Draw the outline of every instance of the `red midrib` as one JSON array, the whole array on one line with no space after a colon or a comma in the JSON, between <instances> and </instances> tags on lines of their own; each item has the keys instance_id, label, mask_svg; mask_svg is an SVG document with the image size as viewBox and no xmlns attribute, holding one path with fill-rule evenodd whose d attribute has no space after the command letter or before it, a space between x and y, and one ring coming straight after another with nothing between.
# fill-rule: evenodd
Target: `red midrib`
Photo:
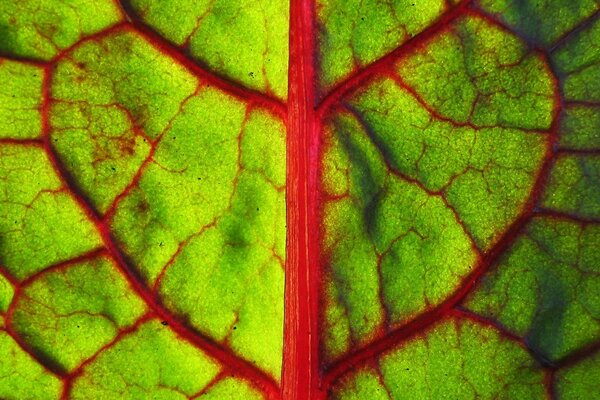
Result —
<instances>
[{"instance_id":1,"label":"red midrib","mask_svg":"<svg viewBox=\"0 0 600 400\"><path fill-rule=\"evenodd\" d=\"M285 303L282 396L284 400L307 400L315 398L319 390L318 329L318 292L319 288L317 235L318 221L316 210L319 129L315 116L314 57L314 4L312 0L292 0L290 7L290 41L287 130L287 235L285 293Z\"/></svg>"}]
</instances>

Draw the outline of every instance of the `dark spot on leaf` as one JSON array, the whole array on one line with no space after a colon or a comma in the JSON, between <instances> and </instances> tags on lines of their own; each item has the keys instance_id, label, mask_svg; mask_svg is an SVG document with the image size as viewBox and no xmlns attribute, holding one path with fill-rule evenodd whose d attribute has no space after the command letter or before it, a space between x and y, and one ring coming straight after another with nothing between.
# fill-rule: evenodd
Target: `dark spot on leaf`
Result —
<instances>
[{"instance_id":1,"label":"dark spot on leaf","mask_svg":"<svg viewBox=\"0 0 600 400\"><path fill-rule=\"evenodd\" d=\"M162 322L161 320L161 324L164 326L168 326L168 322L163 320Z\"/></svg>"}]
</instances>

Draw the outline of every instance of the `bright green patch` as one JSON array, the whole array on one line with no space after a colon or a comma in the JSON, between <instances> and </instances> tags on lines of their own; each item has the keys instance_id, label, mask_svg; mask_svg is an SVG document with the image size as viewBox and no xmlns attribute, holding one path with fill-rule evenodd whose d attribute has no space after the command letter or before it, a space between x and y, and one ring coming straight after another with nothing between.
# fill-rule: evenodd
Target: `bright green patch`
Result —
<instances>
[{"instance_id":1,"label":"bright green patch","mask_svg":"<svg viewBox=\"0 0 600 400\"><path fill-rule=\"evenodd\" d=\"M82 375L75 380L70 397L73 400L108 399L135 400L142 399L185 400L200 392L220 371L220 366L197 349L178 338L168 327L162 325L159 321L153 320L142 325L133 333L128 334L86 366Z\"/></svg>"},{"instance_id":2,"label":"bright green patch","mask_svg":"<svg viewBox=\"0 0 600 400\"><path fill-rule=\"evenodd\" d=\"M121 14L117 6L117 2L110 0L3 0L0 4L0 53L21 57L49 60L62 50L74 44L83 37L100 31L118 22L121 18Z\"/></svg>"},{"instance_id":3,"label":"bright green patch","mask_svg":"<svg viewBox=\"0 0 600 400\"><path fill-rule=\"evenodd\" d=\"M233 2L225 0L185 0L174 3L160 0L133 0L131 5L145 21L177 45L187 47L192 57L197 59L219 74L232 78L248 87L283 98L287 96L288 43L289 19L289 2L284 0L264 0L256 1L246 0Z\"/></svg>"},{"instance_id":4,"label":"bright green patch","mask_svg":"<svg viewBox=\"0 0 600 400\"><path fill-rule=\"evenodd\" d=\"M600 339L600 303L597 294L600 289L600 258L597 248L600 238L600 226L583 227L575 222L553 220L548 218L536 218L527 228L523 236L516 241L468 300L466 306L477 313L496 320L518 336L525 337L530 347L547 359L554 361L564 357L577 350Z\"/></svg>"},{"instance_id":5,"label":"bright green patch","mask_svg":"<svg viewBox=\"0 0 600 400\"><path fill-rule=\"evenodd\" d=\"M401 99L403 108L393 109L396 102L386 97L378 109L373 100L361 107L375 110L365 117L386 146L395 149L389 151L403 172L418 179L435 191L444 188L448 201L455 209L480 246L486 250L520 213L529 196L544 154L546 138L535 131L550 129L552 118L554 90L551 75L540 58L527 53L527 47L515 37L478 19L462 19L450 33L442 35L423 50L400 61L397 70L402 79L401 83L417 93L415 98L407 94L396 94ZM423 102L434 115L422 110L416 101ZM394 124L401 124L403 135L397 136ZM386 144L392 140L400 145ZM410 136L417 136L417 140L409 140Z\"/></svg>"},{"instance_id":6,"label":"bright green patch","mask_svg":"<svg viewBox=\"0 0 600 400\"><path fill-rule=\"evenodd\" d=\"M244 104L212 88L204 88L184 105L180 114L163 136L149 165L144 170L138 183L119 204L112 224L115 234L145 279L152 284L181 244L226 211L235 188L234 180L239 168L238 163L239 151L238 138L242 131L245 112Z\"/></svg>"},{"instance_id":7,"label":"bright green patch","mask_svg":"<svg viewBox=\"0 0 600 400\"><path fill-rule=\"evenodd\" d=\"M41 117L40 113L43 73L42 69L28 64L0 59L0 82L2 82L2 89L0 93L0 138L32 138L39 137L41 130Z\"/></svg>"},{"instance_id":8,"label":"bright green patch","mask_svg":"<svg viewBox=\"0 0 600 400\"><path fill-rule=\"evenodd\" d=\"M376 82L350 100L352 105L364 121L365 130L384 157L391 169L419 182L428 190L445 195L481 248L489 247L494 240L519 214L530 192L544 153L546 139L544 135L499 127L482 128L478 129L452 121L440 119L422 107L415 97L388 79ZM527 153L521 152L522 148L530 149Z\"/></svg>"},{"instance_id":9,"label":"bright green patch","mask_svg":"<svg viewBox=\"0 0 600 400\"><path fill-rule=\"evenodd\" d=\"M203 400L237 399L252 400L259 400L264 398L258 392L243 381L230 378L226 378L213 386L199 397Z\"/></svg>"},{"instance_id":10,"label":"bright green patch","mask_svg":"<svg viewBox=\"0 0 600 400\"><path fill-rule=\"evenodd\" d=\"M525 350L515 343L499 335L495 330L457 319L442 323L432 330L378 357L374 362L376 367L367 367L340 379L334 387L332 398L341 400L370 398L379 399L462 399L490 399L502 398L518 400L544 399L543 375L538 365Z\"/></svg>"},{"instance_id":11,"label":"bright green patch","mask_svg":"<svg viewBox=\"0 0 600 400\"><path fill-rule=\"evenodd\" d=\"M110 341L123 329L133 324L145 310L143 303L127 286L126 282L112 263L107 258L99 258L91 261L78 264L44 274L24 289L15 306L12 318L12 324L16 332L38 351L51 359L66 370L72 370Z\"/></svg>"},{"instance_id":12,"label":"bright green patch","mask_svg":"<svg viewBox=\"0 0 600 400\"><path fill-rule=\"evenodd\" d=\"M9 306L12 301L14 293L14 289L11 284L4 276L0 275L0 313L5 313L8 309Z\"/></svg>"},{"instance_id":13,"label":"bright green patch","mask_svg":"<svg viewBox=\"0 0 600 400\"><path fill-rule=\"evenodd\" d=\"M479 127L488 126L537 130L548 130L551 124L554 101L553 79L542 58L530 52L527 46L517 37L478 18L460 19L450 32L439 36L425 48L400 60L396 69L404 81L414 89L424 102L443 116L459 123L469 123Z\"/></svg>"},{"instance_id":14,"label":"bright green patch","mask_svg":"<svg viewBox=\"0 0 600 400\"><path fill-rule=\"evenodd\" d=\"M2 262L8 271L19 279L23 279L40 270L60 261L67 260L100 246L100 238L84 213L61 183L47 156L41 148L32 146L0 145L0 237L0 251Z\"/></svg>"}]
</instances>

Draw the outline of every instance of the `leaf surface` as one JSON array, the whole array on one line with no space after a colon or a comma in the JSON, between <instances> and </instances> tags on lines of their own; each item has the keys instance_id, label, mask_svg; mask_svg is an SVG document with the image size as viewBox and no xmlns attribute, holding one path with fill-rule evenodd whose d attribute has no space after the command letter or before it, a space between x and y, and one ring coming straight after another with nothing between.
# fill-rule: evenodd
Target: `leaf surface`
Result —
<instances>
[{"instance_id":1,"label":"leaf surface","mask_svg":"<svg viewBox=\"0 0 600 400\"><path fill-rule=\"evenodd\" d=\"M596 1L437 0L393 1L284 0L231 2L220 0L25 1L7 0L0 3L0 357L0 398L7 399L336 399L590 399L598 397L600 318L600 226L600 4Z\"/></svg>"}]
</instances>

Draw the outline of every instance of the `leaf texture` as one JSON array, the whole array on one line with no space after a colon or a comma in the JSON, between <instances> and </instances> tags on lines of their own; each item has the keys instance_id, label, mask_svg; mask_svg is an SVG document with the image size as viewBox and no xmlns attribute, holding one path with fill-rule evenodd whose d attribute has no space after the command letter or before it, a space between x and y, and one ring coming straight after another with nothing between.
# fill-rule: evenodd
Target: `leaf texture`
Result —
<instances>
[{"instance_id":1,"label":"leaf texture","mask_svg":"<svg viewBox=\"0 0 600 400\"><path fill-rule=\"evenodd\" d=\"M595 0L412 0L293 0L289 1L159 0L4 0L0 8L0 399L119 399L282 399L289 400L360 399L592 399L600 397L600 255L600 3Z\"/></svg>"}]
</instances>

